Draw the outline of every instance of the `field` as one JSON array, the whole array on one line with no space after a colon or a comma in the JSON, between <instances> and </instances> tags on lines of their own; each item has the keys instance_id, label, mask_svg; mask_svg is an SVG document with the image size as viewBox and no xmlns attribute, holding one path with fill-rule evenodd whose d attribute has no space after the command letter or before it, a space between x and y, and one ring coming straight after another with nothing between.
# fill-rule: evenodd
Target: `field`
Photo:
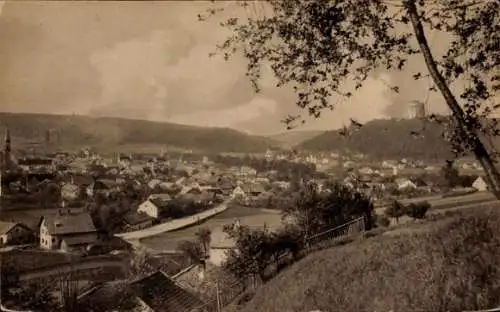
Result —
<instances>
[{"instance_id":1,"label":"field","mask_svg":"<svg viewBox=\"0 0 500 312\"><path fill-rule=\"evenodd\" d=\"M222 227L226 224L234 223L236 217L239 219L242 225L255 226L262 226L265 224L270 228L275 228L281 226L281 216L278 212L273 212L256 208L242 207L232 207L216 216L199 225L176 231L168 232L155 236L141 239L142 244L151 249L161 251L168 251L175 250L179 242L186 240L190 240L195 238L195 233L201 228L207 227L212 231L214 244L220 238L222 231Z\"/></svg>"}]
</instances>

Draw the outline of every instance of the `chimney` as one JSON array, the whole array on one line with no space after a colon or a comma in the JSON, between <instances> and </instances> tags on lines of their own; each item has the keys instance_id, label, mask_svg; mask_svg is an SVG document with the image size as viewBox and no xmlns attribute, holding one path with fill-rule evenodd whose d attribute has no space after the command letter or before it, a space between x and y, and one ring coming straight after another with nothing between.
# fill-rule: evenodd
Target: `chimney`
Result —
<instances>
[{"instance_id":1,"label":"chimney","mask_svg":"<svg viewBox=\"0 0 500 312\"><path fill-rule=\"evenodd\" d=\"M199 280L203 280L205 279L206 267L206 261L205 259L201 259L199 265L199 269L198 276Z\"/></svg>"}]
</instances>

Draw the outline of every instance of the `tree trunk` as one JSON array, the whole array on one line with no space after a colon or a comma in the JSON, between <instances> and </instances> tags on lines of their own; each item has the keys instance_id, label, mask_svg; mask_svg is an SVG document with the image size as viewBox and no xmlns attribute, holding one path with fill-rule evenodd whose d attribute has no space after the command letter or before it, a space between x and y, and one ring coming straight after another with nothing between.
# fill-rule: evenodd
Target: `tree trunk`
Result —
<instances>
[{"instance_id":1,"label":"tree trunk","mask_svg":"<svg viewBox=\"0 0 500 312\"><path fill-rule=\"evenodd\" d=\"M415 0L405 0L405 7L412 25L414 33L418 43L431 77L443 96L448 106L452 112L452 115L467 137L463 139L468 141L473 146L472 150L476 158L484 169L486 181L490 187L490 191L494 194L497 199L500 199L500 175L494 164L494 163L486 148L479 137L476 130L467 122L465 114L463 110L458 103L448 86L443 76L440 74L426 38L422 23L418 14Z\"/></svg>"}]
</instances>

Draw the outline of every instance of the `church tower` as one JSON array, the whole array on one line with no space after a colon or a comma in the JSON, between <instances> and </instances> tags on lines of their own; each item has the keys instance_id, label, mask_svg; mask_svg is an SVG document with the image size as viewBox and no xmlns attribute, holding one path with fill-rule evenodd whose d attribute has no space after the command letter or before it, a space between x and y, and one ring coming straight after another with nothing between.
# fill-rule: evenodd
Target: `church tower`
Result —
<instances>
[{"instance_id":1,"label":"church tower","mask_svg":"<svg viewBox=\"0 0 500 312\"><path fill-rule=\"evenodd\" d=\"M11 142L10 133L9 129L7 129L5 135L4 144L3 157L1 166L4 170L8 168L10 164L11 158Z\"/></svg>"}]
</instances>

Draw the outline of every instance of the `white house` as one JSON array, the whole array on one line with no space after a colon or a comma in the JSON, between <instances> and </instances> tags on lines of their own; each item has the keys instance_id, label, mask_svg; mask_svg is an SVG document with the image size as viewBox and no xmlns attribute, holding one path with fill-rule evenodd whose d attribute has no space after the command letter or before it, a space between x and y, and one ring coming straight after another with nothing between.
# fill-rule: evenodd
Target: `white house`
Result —
<instances>
[{"instance_id":1,"label":"white house","mask_svg":"<svg viewBox=\"0 0 500 312\"><path fill-rule=\"evenodd\" d=\"M58 214L54 216L46 216L42 217L39 227L40 227L40 246L44 249L59 249L63 251L79 251L88 247L88 246L96 243L98 239L98 234L91 217L89 213L79 213L75 214L70 211L63 212L61 209Z\"/></svg>"},{"instance_id":2,"label":"white house","mask_svg":"<svg viewBox=\"0 0 500 312\"><path fill-rule=\"evenodd\" d=\"M171 197L167 194L151 194L146 201L139 205L137 212L142 213L148 214L147 215L156 219L160 218L163 212L167 208L169 201L170 203Z\"/></svg>"},{"instance_id":3,"label":"white house","mask_svg":"<svg viewBox=\"0 0 500 312\"><path fill-rule=\"evenodd\" d=\"M242 188L241 186L237 186L233 191L231 195L231 198L241 198L246 196L246 194Z\"/></svg>"},{"instance_id":4,"label":"white house","mask_svg":"<svg viewBox=\"0 0 500 312\"><path fill-rule=\"evenodd\" d=\"M418 187L413 182L408 179L404 178L399 178L401 179L396 179L395 182L397 185L398 190L406 190L411 189L415 189Z\"/></svg>"},{"instance_id":5,"label":"white house","mask_svg":"<svg viewBox=\"0 0 500 312\"><path fill-rule=\"evenodd\" d=\"M481 176L480 176L473 182L472 187L478 190L479 191L486 191L488 190L488 186L487 184Z\"/></svg>"}]
</instances>

